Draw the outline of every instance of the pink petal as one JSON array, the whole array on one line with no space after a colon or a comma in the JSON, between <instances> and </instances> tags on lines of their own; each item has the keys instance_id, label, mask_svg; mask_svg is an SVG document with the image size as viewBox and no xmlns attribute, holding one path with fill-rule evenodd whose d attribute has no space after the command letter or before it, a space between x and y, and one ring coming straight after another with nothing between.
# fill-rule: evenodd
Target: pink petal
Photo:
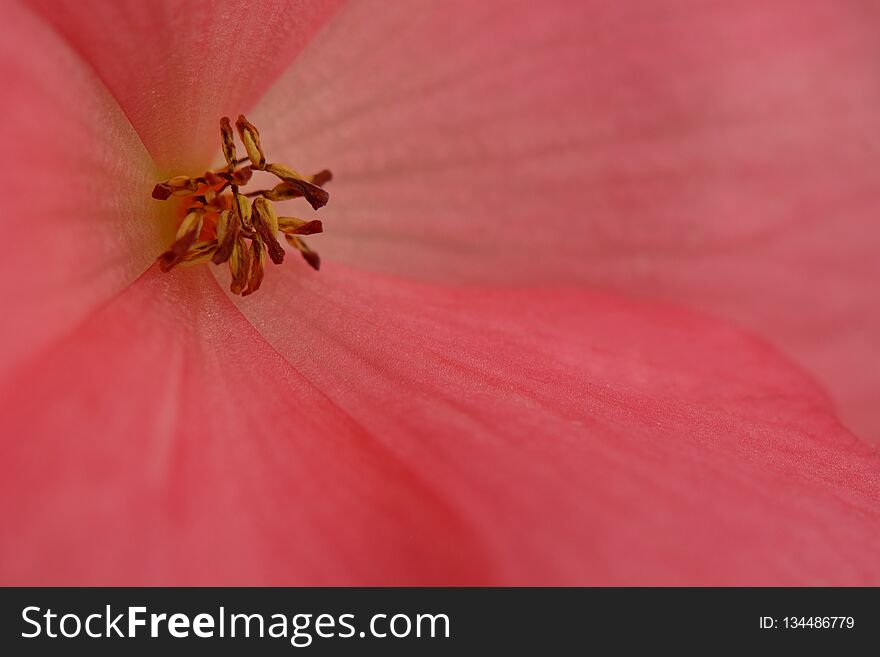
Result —
<instances>
[{"instance_id":1,"label":"pink petal","mask_svg":"<svg viewBox=\"0 0 880 657\"><path fill-rule=\"evenodd\" d=\"M208 0L190 0L186 2L121 0L112 2L94 0L60 3L53 0L31 0L32 4L46 17L98 73L131 121L158 165L170 175L200 171L219 149L217 120L225 114L234 116L248 109L339 5L339 0L240 0L219 3Z\"/></svg>"},{"instance_id":2,"label":"pink petal","mask_svg":"<svg viewBox=\"0 0 880 657\"><path fill-rule=\"evenodd\" d=\"M667 2L646 8L643 3L565 2L395 4L378 2L350 4L291 67L251 117L276 144L281 134L286 146L271 155L306 170L328 167L336 174L325 216L324 256L372 268L433 279L523 280L578 279L623 291L678 301L724 316L766 336L815 375L831 391L845 422L866 435L880 437L878 352L880 348L880 236L878 183L880 18L876 3L841 0L748 0L732 3Z\"/></svg>"},{"instance_id":3,"label":"pink petal","mask_svg":"<svg viewBox=\"0 0 880 657\"><path fill-rule=\"evenodd\" d=\"M438 491L479 535L493 565L494 583L710 584L868 583L880 581L880 506L880 457L838 426L826 395L770 348L724 325L664 306L638 303L599 293L546 286L520 289L424 286L329 265L318 274L281 267L267 275L261 294L238 301L240 309L293 366Z\"/></svg>"},{"instance_id":4,"label":"pink petal","mask_svg":"<svg viewBox=\"0 0 880 657\"><path fill-rule=\"evenodd\" d=\"M319 275L290 263L269 273L260 293L241 302L241 308L272 343L272 350L230 305L202 269L161 276L153 270L41 360L28 363L0 396L5 425L0 492L4 530L15 534L0 541L0 580L6 583L419 584L649 583L875 584L880 582L880 460L836 424L825 396L768 348L723 325L674 310L571 289L444 288L410 284L329 265Z\"/></svg>"},{"instance_id":5,"label":"pink petal","mask_svg":"<svg viewBox=\"0 0 880 657\"><path fill-rule=\"evenodd\" d=\"M0 217L5 243L0 270L0 380L4 379L12 365L23 360L49 340L66 331L145 270L163 247L161 204L148 198L157 174L144 147L123 114L96 77L42 20L16 2L5 8L0 31L0 75L4 82L4 108L0 131L6 154L0 167L5 192Z\"/></svg>"},{"instance_id":6,"label":"pink petal","mask_svg":"<svg viewBox=\"0 0 880 657\"><path fill-rule=\"evenodd\" d=\"M428 487L273 351L229 303L204 267L163 275L154 268L40 359L21 368L13 383L0 391L4 429L0 443L0 513L4 519L0 536L0 582L38 584L275 584L434 581L484 581L490 570L470 529L451 511L441 493Z\"/></svg>"},{"instance_id":7,"label":"pink petal","mask_svg":"<svg viewBox=\"0 0 880 657\"><path fill-rule=\"evenodd\" d=\"M329 258L444 280L465 278L524 279L556 272L568 279L573 263L581 259L587 240L580 229L585 193L577 184L589 166L588 143L597 129L581 120L593 90L589 79L580 74L586 55L594 49L582 24L590 16L581 2L468 2L461 0L391 4L380 0L347 4L288 69L249 116L262 132L268 159L284 162L305 173L330 168L334 174L326 216L329 231L322 247Z\"/></svg>"}]
</instances>

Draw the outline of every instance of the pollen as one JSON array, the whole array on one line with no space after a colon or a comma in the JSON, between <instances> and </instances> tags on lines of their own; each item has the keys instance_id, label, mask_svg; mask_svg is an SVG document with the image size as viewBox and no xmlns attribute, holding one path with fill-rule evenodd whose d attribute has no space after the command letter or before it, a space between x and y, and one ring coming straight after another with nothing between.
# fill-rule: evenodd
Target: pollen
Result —
<instances>
[{"instance_id":1,"label":"pollen","mask_svg":"<svg viewBox=\"0 0 880 657\"><path fill-rule=\"evenodd\" d=\"M283 262L286 252L278 238L279 232L315 271L320 268L320 258L301 237L323 232L323 223L318 220L277 215L274 203L303 197L315 212L328 203L329 195L322 187L333 178L327 169L310 176L304 176L285 164L267 162L258 129L241 114L234 124L248 157L237 159L232 121L226 116L220 120L221 149L227 165L194 178L180 175L156 184L152 194L154 199L163 201L173 197L184 199L183 216L172 244L158 258L160 269L166 272L176 267L209 263L228 266L231 277L231 292L245 296L257 291L263 282L267 259L277 266ZM270 174L280 181L269 189L243 190L251 181L255 170Z\"/></svg>"}]
</instances>

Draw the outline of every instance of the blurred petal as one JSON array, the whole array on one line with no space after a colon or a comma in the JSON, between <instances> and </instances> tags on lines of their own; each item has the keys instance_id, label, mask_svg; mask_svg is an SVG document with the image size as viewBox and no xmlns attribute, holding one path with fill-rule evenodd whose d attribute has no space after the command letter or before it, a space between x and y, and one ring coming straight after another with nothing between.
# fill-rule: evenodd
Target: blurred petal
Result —
<instances>
[{"instance_id":1,"label":"blurred petal","mask_svg":"<svg viewBox=\"0 0 880 657\"><path fill-rule=\"evenodd\" d=\"M5 192L0 220L5 241L0 280L0 382L8 374L9 368L73 325L143 272L162 249L160 204L149 198L156 174L150 158L128 121L97 78L42 19L17 3L7 3L0 27L0 75L4 84L4 112L0 127L0 138L6 151L0 170Z\"/></svg>"},{"instance_id":2,"label":"blurred petal","mask_svg":"<svg viewBox=\"0 0 880 657\"><path fill-rule=\"evenodd\" d=\"M683 0L653 4L600 2L417 2L389 4L379 1L349 4L278 82L251 118L276 141L282 134L286 146L269 155L309 171L329 166L336 174L324 220L327 232L322 255L371 268L434 279L524 280L579 279L625 291L679 301L727 317L766 336L819 378L832 394L845 421L863 434L879 438L880 268L880 159L880 78L877 74L880 40L878 4L856 0L748 0L732 3L702 3Z\"/></svg>"},{"instance_id":3,"label":"blurred petal","mask_svg":"<svg viewBox=\"0 0 880 657\"><path fill-rule=\"evenodd\" d=\"M584 111L594 103L592 81L581 73L587 55L596 50L583 26L589 15L583 3L554 0L537 5L533 2L443 0L396 3L370 1L347 3L256 106L250 117L263 133L268 159L282 161L302 171L332 170L331 200L324 217L329 223L324 249L328 258L432 278L528 279L534 272L568 274L588 243L582 229L585 191L578 186L589 163L590 139L604 127L583 121Z\"/></svg>"},{"instance_id":4,"label":"blurred petal","mask_svg":"<svg viewBox=\"0 0 880 657\"><path fill-rule=\"evenodd\" d=\"M324 584L483 581L492 571L472 533L448 507L444 497L428 487L275 353L234 309L204 267L162 275L155 268L41 358L22 368L14 384L0 389L0 410L4 419L0 464L0 581L4 584Z\"/></svg>"},{"instance_id":5,"label":"blurred petal","mask_svg":"<svg viewBox=\"0 0 880 657\"><path fill-rule=\"evenodd\" d=\"M494 583L730 584L880 583L880 457L838 426L824 393L765 346L720 323L658 305L640 304L601 294L561 288L516 289L424 286L329 265L316 275L303 265L279 267L267 275L261 293L235 302L281 355L450 505L482 547Z\"/></svg>"},{"instance_id":6,"label":"blurred petal","mask_svg":"<svg viewBox=\"0 0 880 657\"><path fill-rule=\"evenodd\" d=\"M89 0L60 3L54 0L30 0L99 74L137 130L158 165L170 174L199 171L219 149L219 117L226 114L234 116L250 107L338 6L340 0L239 0L219 2L215 0L186 0L117 1Z\"/></svg>"},{"instance_id":7,"label":"blurred petal","mask_svg":"<svg viewBox=\"0 0 880 657\"><path fill-rule=\"evenodd\" d=\"M876 583L880 580L877 458L833 423L821 393L767 349L722 326L662 307L639 306L609 297L564 290L507 291L413 286L333 268L315 277L283 266L245 309L282 351L273 351L234 309L203 268L162 275L152 270L44 355L22 366L13 383L0 390L2 417L0 581L4 583L101 584L683 583Z\"/></svg>"}]
</instances>

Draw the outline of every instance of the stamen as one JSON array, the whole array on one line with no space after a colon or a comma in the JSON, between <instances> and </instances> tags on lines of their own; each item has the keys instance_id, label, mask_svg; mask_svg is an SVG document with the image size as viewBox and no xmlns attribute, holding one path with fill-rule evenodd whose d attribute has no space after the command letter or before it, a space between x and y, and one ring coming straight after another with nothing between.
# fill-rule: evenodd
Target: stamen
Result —
<instances>
[{"instance_id":1,"label":"stamen","mask_svg":"<svg viewBox=\"0 0 880 657\"><path fill-rule=\"evenodd\" d=\"M253 226L251 220L251 204L248 198L238 192L237 186L233 186L233 211L238 215L242 228L248 232L253 232Z\"/></svg>"},{"instance_id":2,"label":"stamen","mask_svg":"<svg viewBox=\"0 0 880 657\"><path fill-rule=\"evenodd\" d=\"M203 223L204 209L198 208L190 211L186 216L178 229L174 242L169 250L164 253L159 257L160 267L163 271L168 271L183 260L190 248L196 240L202 228Z\"/></svg>"},{"instance_id":3,"label":"stamen","mask_svg":"<svg viewBox=\"0 0 880 657\"><path fill-rule=\"evenodd\" d=\"M323 232L322 222L318 220L307 221L293 217L278 217L279 230L284 233L290 235L309 235Z\"/></svg>"},{"instance_id":4,"label":"stamen","mask_svg":"<svg viewBox=\"0 0 880 657\"><path fill-rule=\"evenodd\" d=\"M193 243L180 263L182 265L194 265L204 263L210 261L217 248L217 242L213 240L208 241L198 241Z\"/></svg>"},{"instance_id":5,"label":"stamen","mask_svg":"<svg viewBox=\"0 0 880 657\"><path fill-rule=\"evenodd\" d=\"M236 128L248 154L248 156L254 167L261 169L265 168L266 159L261 146L259 133L256 127L247 120L244 115L240 115L236 122Z\"/></svg>"},{"instance_id":6,"label":"stamen","mask_svg":"<svg viewBox=\"0 0 880 657\"><path fill-rule=\"evenodd\" d=\"M250 274L250 252L243 238L239 237L235 241L231 257L229 259L229 267L232 278L232 283L230 289L234 294L241 294L247 285Z\"/></svg>"},{"instance_id":7,"label":"stamen","mask_svg":"<svg viewBox=\"0 0 880 657\"><path fill-rule=\"evenodd\" d=\"M273 207L265 198L259 197L253 203L254 225L260 237L265 244L270 257L274 264L282 264L285 252L277 240L276 236L279 229L278 220Z\"/></svg>"},{"instance_id":8,"label":"stamen","mask_svg":"<svg viewBox=\"0 0 880 657\"><path fill-rule=\"evenodd\" d=\"M287 184L300 192L312 206L316 211L325 205L329 199L329 194L324 190L306 179L298 173L285 165L276 163L266 165L266 170L279 178Z\"/></svg>"},{"instance_id":9,"label":"stamen","mask_svg":"<svg viewBox=\"0 0 880 657\"><path fill-rule=\"evenodd\" d=\"M292 199L302 197L303 195L299 188L284 182L277 184L272 190L259 190L247 193L246 196L252 197L257 196L263 196L269 200L274 202ZM310 182L314 185L321 187L332 179L332 175L329 170L324 170L312 176Z\"/></svg>"},{"instance_id":10,"label":"stamen","mask_svg":"<svg viewBox=\"0 0 880 657\"><path fill-rule=\"evenodd\" d=\"M247 296L257 291L260 287L264 277L266 251L260 238L258 237L251 242L250 275L246 289L242 292L242 296Z\"/></svg>"},{"instance_id":11,"label":"stamen","mask_svg":"<svg viewBox=\"0 0 880 657\"><path fill-rule=\"evenodd\" d=\"M220 213L216 229L216 237L218 244L218 249L212 258L212 262L217 265L222 264L230 259L239 236L240 224L237 213L228 210Z\"/></svg>"},{"instance_id":12,"label":"stamen","mask_svg":"<svg viewBox=\"0 0 880 657\"><path fill-rule=\"evenodd\" d=\"M204 215L204 209L196 208L188 212L178 229L176 235L176 239L179 240L187 234L192 233L198 235L202 228Z\"/></svg>"},{"instance_id":13,"label":"stamen","mask_svg":"<svg viewBox=\"0 0 880 657\"><path fill-rule=\"evenodd\" d=\"M278 216L271 202L305 197L315 211L325 205L330 197L321 187L332 179L332 174L325 169L310 177L305 177L286 165L278 163L267 164L258 129L242 115L236 122L236 129L247 153L247 158L236 158L236 147L230 118L224 117L220 120L221 147L226 166L221 169L207 171L199 177L178 176L157 184L153 191L153 198L165 200L173 196L187 197L186 213L177 230L174 242L158 259L160 268L166 272L178 265L187 266L210 262L219 265L227 262L232 278L230 292L245 296L256 292L262 284L267 257L275 264L282 264L286 253L276 237L280 231L291 246L298 250L310 266L317 270L320 266L320 258L299 236L323 232L322 221ZM282 181L272 189L245 192L241 189L249 183L255 169L270 172Z\"/></svg>"},{"instance_id":14,"label":"stamen","mask_svg":"<svg viewBox=\"0 0 880 657\"><path fill-rule=\"evenodd\" d=\"M220 122L221 128L221 142L223 154L228 166L228 170L231 172L235 170L236 153L233 131L229 117L223 117Z\"/></svg>"},{"instance_id":15,"label":"stamen","mask_svg":"<svg viewBox=\"0 0 880 657\"><path fill-rule=\"evenodd\" d=\"M224 210L219 213L215 230L215 234L218 244L223 243L225 237L230 227L230 218L231 210Z\"/></svg>"},{"instance_id":16,"label":"stamen","mask_svg":"<svg viewBox=\"0 0 880 657\"><path fill-rule=\"evenodd\" d=\"M330 170L324 169L311 177L311 182L319 187L323 187L326 183L332 181L333 177Z\"/></svg>"},{"instance_id":17,"label":"stamen","mask_svg":"<svg viewBox=\"0 0 880 657\"><path fill-rule=\"evenodd\" d=\"M252 176L253 170L250 166L235 171L232 175L231 182L238 186L244 186L249 182Z\"/></svg>"},{"instance_id":18,"label":"stamen","mask_svg":"<svg viewBox=\"0 0 880 657\"><path fill-rule=\"evenodd\" d=\"M313 267L316 271L320 269L320 258L318 254L310 249L301 238L290 234L285 234L285 237L289 244L290 244L299 250L301 254L308 264Z\"/></svg>"},{"instance_id":19,"label":"stamen","mask_svg":"<svg viewBox=\"0 0 880 657\"><path fill-rule=\"evenodd\" d=\"M173 195L184 196L193 194L197 189L197 182L186 176L177 176L167 181L156 184L152 193L153 198L159 200L165 200Z\"/></svg>"},{"instance_id":20,"label":"stamen","mask_svg":"<svg viewBox=\"0 0 880 657\"><path fill-rule=\"evenodd\" d=\"M217 173L211 171L207 171L204 175L199 181L212 187L222 185L226 180L224 177Z\"/></svg>"}]
</instances>

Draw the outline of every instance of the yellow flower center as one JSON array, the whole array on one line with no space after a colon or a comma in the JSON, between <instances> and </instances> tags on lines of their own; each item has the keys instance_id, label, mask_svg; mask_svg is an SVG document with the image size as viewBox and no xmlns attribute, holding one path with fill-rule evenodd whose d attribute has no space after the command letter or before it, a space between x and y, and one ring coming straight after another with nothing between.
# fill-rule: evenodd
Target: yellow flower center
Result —
<instances>
[{"instance_id":1,"label":"yellow flower center","mask_svg":"<svg viewBox=\"0 0 880 657\"><path fill-rule=\"evenodd\" d=\"M310 177L304 177L285 164L267 163L257 128L241 114L236 122L237 131L247 153L247 158L237 159L233 130L228 116L220 120L222 149L227 166L195 178L177 176L156 185L152 193L153 199L166 200L173 196L186 198L185 213L172 245L158 259L160 268L166 272L179 265L193 265L210 261L218 265L227 263L232 277L231 292L245 296L258 290L263 280L267 254L272 263L281 264L286 253L277 238L279 231L315 270L320 268L320 257L306 245L301 236L323 232L322 221L277 215L272 203L304 196L315 211L327 204L329 195L322 186L332 179L330 171L324 170ZM254 170L266 171L281 180L274 188L243 192L243 188L250 182Z\"/></svg>"}]
</instances>

